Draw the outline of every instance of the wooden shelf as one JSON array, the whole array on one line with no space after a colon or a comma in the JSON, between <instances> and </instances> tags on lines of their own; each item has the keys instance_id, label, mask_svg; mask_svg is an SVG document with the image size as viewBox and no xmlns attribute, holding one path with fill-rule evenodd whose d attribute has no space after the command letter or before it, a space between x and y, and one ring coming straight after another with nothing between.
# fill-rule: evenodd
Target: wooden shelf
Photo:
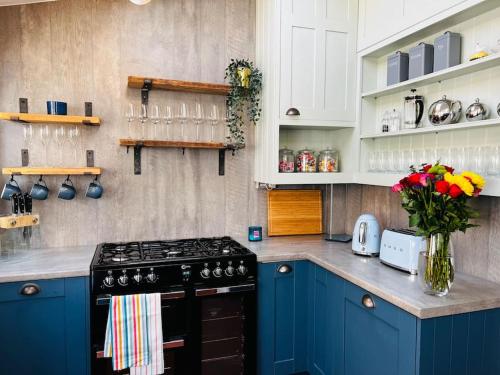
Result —
<instances>
[{"instance_id":1,"label":"wooden shelf","mask_svg":"<svg viewBox=\"0 0 500 375\"><path fill-rule=\"evenodd\" d=\"M100 126L100 117L73 116L51 115L41 114L19 113L0 112L0 120L4 120L17 122L28 123L58 124L79 125L83 125Z\"/></svg>"},{"instance_id":2,"label":"wooden shelf","mask_svg":"<svg viewBox=\"0 0 500 375\"><path fill-rule=\"evenodd\" d=\"M472 122L463 122L454 124L437 126L430 126L422 128L403 130L396 132L379 133L363 134L359 137L362 139L396 137L408 135L414 135L432 133L437 133L456 130L463 130L479 128L492 126L496 126L500 125L500 118L494 118L480 121Z\"/></svg>"},{"instance_id":3,"label":"wooden shelf","mask_svg":"<svg viewBox=\"0 0 500 375\"><path fill-rule=\"evenodd\" d=\"M51 175L74 175L72 176L81 175L100 175L102 172L102 168L94 167L71 168L47 167L7 167L2 169L2 175L42 175L46 176Z\"/></svg>"},{"instance_id":4,"label":"wooden shelf","mask_svg":"<svg viewBox=\"0 0 500 375\"><path fill-rule=\"evenodd\" d=\"M195 82L176 80L153 78L132 76L128 76L128 87L138 89L142 89L147 81L151 81L151 89L197 93L219 95L227 95L230 89L230 86L225 84L220 84Z\"/></svg>"},{"instance_id":5,"label":"wooden shelf","mask_svg":"<svg viewBox=\"0 0 500 375\"><path fill-rule=\"evenodd\" d=\"M498 66L500 65L500 52L480 59L469 62L465 62L459 65L409 80L383 88L362 93L362 98L375 98L403 91L407 91L411 89L420 87L444 80L455 78L466 74L475 72Z\"/></svg>"},{"instance_id":6,"label":"wooden shelf","mask_svg":"<svg viewBox=\"0 0 500 375\"><path fill-rule=\"evenodd\" d=\"M131 147L136 146L156 148L170 148L193 149L232 149L231 146L225 145L224 143L204 142L187 142L177 141L155 140L147 140L125 139L120 139L118 143L122 146L126 146Z\"/></svg>"}]
</instances>

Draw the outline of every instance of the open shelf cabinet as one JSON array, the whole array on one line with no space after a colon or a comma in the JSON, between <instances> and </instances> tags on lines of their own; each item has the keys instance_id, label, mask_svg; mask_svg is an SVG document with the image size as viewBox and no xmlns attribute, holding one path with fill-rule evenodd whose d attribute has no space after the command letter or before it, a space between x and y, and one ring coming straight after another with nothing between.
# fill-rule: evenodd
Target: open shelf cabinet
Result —
<instances>
[{"instance_id":1,"label":"open shelf cabinet","mask_svg":"<svg viewBox=\"0 0 500 375\"><path fill-rule=\"evenodd\" d=\"M40 114L22 113L0 112L0 120L4 120L22 123L31 123L54 124L79 125L83 125L98 126L102 123L99 117L78 116L66 115L54 115Z\"/></svg>"}]
</instances>

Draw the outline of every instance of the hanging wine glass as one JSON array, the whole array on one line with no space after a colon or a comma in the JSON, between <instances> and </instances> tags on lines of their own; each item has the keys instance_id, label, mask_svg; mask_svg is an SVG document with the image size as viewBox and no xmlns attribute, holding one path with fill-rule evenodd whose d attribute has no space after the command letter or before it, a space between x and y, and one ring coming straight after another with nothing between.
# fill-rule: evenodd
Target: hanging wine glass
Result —
<instances>
[{"instance_id":1,"label":"hanging wine glass","mask_svg":"<svg viewBox=\"0 0 500 375\"><path fill-rule=\"evenodd\" d=\"M201 103L197 102L195 105L194 121L196 129L196 141L200 141L200 126L202 123L204 118L204 114L203 107Z\"/></svg>"},{"instance_id":2,"label":"hanging wine glass","mask_svg":"<svg viewBox=\"0 0 500 375\"><path fill-rule=\"evenodd\" d=\"M63 165L63 148L65 140L66 132L66 130L64 126L59 126L61 127L56 128L54 134L59 153L59 165Z\"/></svg>"},{"instance_id":3,"label":"hanging wine glass","mask_svg":"<svg viewBox=\"0 0 500 375\"><path fill-rule=\"evenodd\" d=\"M23 133L24 141L26 148L30 148L33 142L33 128L32 124L28 123L29 124L25 124L23 128Z\"/></svg>"},{"instance_id":4,"label":"hanging wine glass","mask_svg":"<svg viewBox=\"0 0 500 375\"><path fill-rule=\"evenodd\" d=\"M167 140L171 138L169 132L171 123L172 125L173 120L173 116L172 109L170 105L166 105L163 110L162 113L162 118L165 124L165 137Z\"/></svg>"},{"instance_id":5,"label":"hanging wine glass","mask_svg":"<svg viewBox=\"0 0 500 375\"><path fill-rule=\"evenodd\" d=\"M210 142L214 142L215 136L215 128L219 119L219 110L217 104L212 104L211 109L209 117L211 127L210 132Z\"/></svg>"},{"instance_id":6,"label":"hanging wine glass","mask_svg":"<svg viewBox=\"0 0 500 375\"><path fill-rule=\"evenodd\" d=\"M142 138L143 139L145 139L146 135L146 124L148 120L148 106L145 104L141 104L141 106L138 114L138 118L141 126Z\"/></svg>"},{"instance_id":7,"label":"hanging wine glass","mask_svg":"<svg viewBox=\"0 0 500 375\"><path fill-rule=\"evenodd\" d=\"M178 112L178 116L177 117L180 123L180 139L184 141L184 129L188 116L188 112L187 105L184 101L179 104Z\"/></svg>"},{"instance_id":8,"label":"hanging wine glass","mask_svg":"<svg viewBox=\"0 0 500 375\"><path fill-rule=\"evenodd\" d=\"M128 138L130 139L132 138L133 128L133 122L134 122L137 115L137 110L134 104L133 103L129 103L125 112L125 118L127 119L128 125Z\"/></svg>"},{"instance_id":9,"label":"hanging wine glass","mask_svg":"<svg viewBox=\"0 0 500 375\"><path fill-rule=\"evenodd\" d=\"M151 114L150 116L151 118L153 135L152 136L153 139L157 139L158 133L158 126L160 123L161 119L159 106L155 104L151 108Z\"/></svg>"},{"instance_id":10,"label":"hanging wine glass","mask_svg":"<svg viewBox=\"0 0 500 375\"><path fill-rule=\"evenodd\" d=\"M46 124L41 124L38 130L39 130L39 134L40 142L42 146L42 165L48 164L47 163L47 147L49 142L50 134L50 129L48 125Z\"/></svg>"}]
</instances>

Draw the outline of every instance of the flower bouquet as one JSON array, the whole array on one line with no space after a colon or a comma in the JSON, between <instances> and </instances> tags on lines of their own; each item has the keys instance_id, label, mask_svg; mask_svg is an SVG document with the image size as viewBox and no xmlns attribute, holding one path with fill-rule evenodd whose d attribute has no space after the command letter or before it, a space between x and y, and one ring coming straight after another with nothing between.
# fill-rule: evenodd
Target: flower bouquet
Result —
<instances>
[{"instance_id":1,"label":"flower bouquet","mask_svg":"<svg viewBox=\"0 0 500 375\"><path fill-rule=\"evenodd\" d=\"M454 278L454 263L452 247L450 241L450 234L456 231L466 232L467 229L477 225L469 223L469 219L478 217L478 213L468 205L469 200L479 195L485 184L483 177L470 171L465 171L460 174L454 174L454 169L448 166L442 165L439 162L433 165L424 163L418 171L414 166L410 167L410 174L392 187L392 191L400 194L402 199L402 206L409 214L409 226L418 228L416 234L427 238L427 250L420 254L419 265L419 277L423 284L426 293L442 296L448 293Z\"/></svg>"}]
</instances>

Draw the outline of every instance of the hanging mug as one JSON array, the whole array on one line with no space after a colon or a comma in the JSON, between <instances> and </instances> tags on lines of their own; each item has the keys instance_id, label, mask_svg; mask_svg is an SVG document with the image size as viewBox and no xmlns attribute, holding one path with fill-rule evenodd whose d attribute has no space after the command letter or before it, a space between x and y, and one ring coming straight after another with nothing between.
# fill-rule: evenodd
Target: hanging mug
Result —
<instances>
[{"instance_id":1,"label":"hanging mug","mask_svg":"<svg viewBox=\"0 0 500 375\"><path fill-rule=\"evenodd\" d=\"M32 198L32 199L39 200L45 200L47 199L49 194L49 190L45 182L42 177L41 175L39 179L32 187L30 194Z\"/></svg>"},{"instance_id":2,"label":"hanging mug","mask_svg":"<svg viewBox=\"0 0 500 375\"><path fill-rule=\"evenodd\" d=\"M102 186L99 182L97 176L89 185L86 192L86 197L94 199L98 199L101 198L104 190Z\"/></svg>"},{"instance_id":3,"label":"hanging mug","mask_svg":"<svg viewBox=\"0 0 500 375\"><path fill-rule=\"evenodd\" d=\"M5 184L1 194L1 199L6 200L10 200L13 194L20 194L21 190L17 182L18 181L15 181L13 176L12 175L10 181Z\"/></svg>"},{"instance_id":4,"label":"hanging mug","mask_svg":"<svg viewBox=\"0 0 500 375\"><path fill-rule=\"evenodd\" d=\"M58 198L60 199L67 200L71 200L75 198L76 194L76 190L72 182L68 176L61 186L58 193Z\"/></svg>"}]
</instances>

